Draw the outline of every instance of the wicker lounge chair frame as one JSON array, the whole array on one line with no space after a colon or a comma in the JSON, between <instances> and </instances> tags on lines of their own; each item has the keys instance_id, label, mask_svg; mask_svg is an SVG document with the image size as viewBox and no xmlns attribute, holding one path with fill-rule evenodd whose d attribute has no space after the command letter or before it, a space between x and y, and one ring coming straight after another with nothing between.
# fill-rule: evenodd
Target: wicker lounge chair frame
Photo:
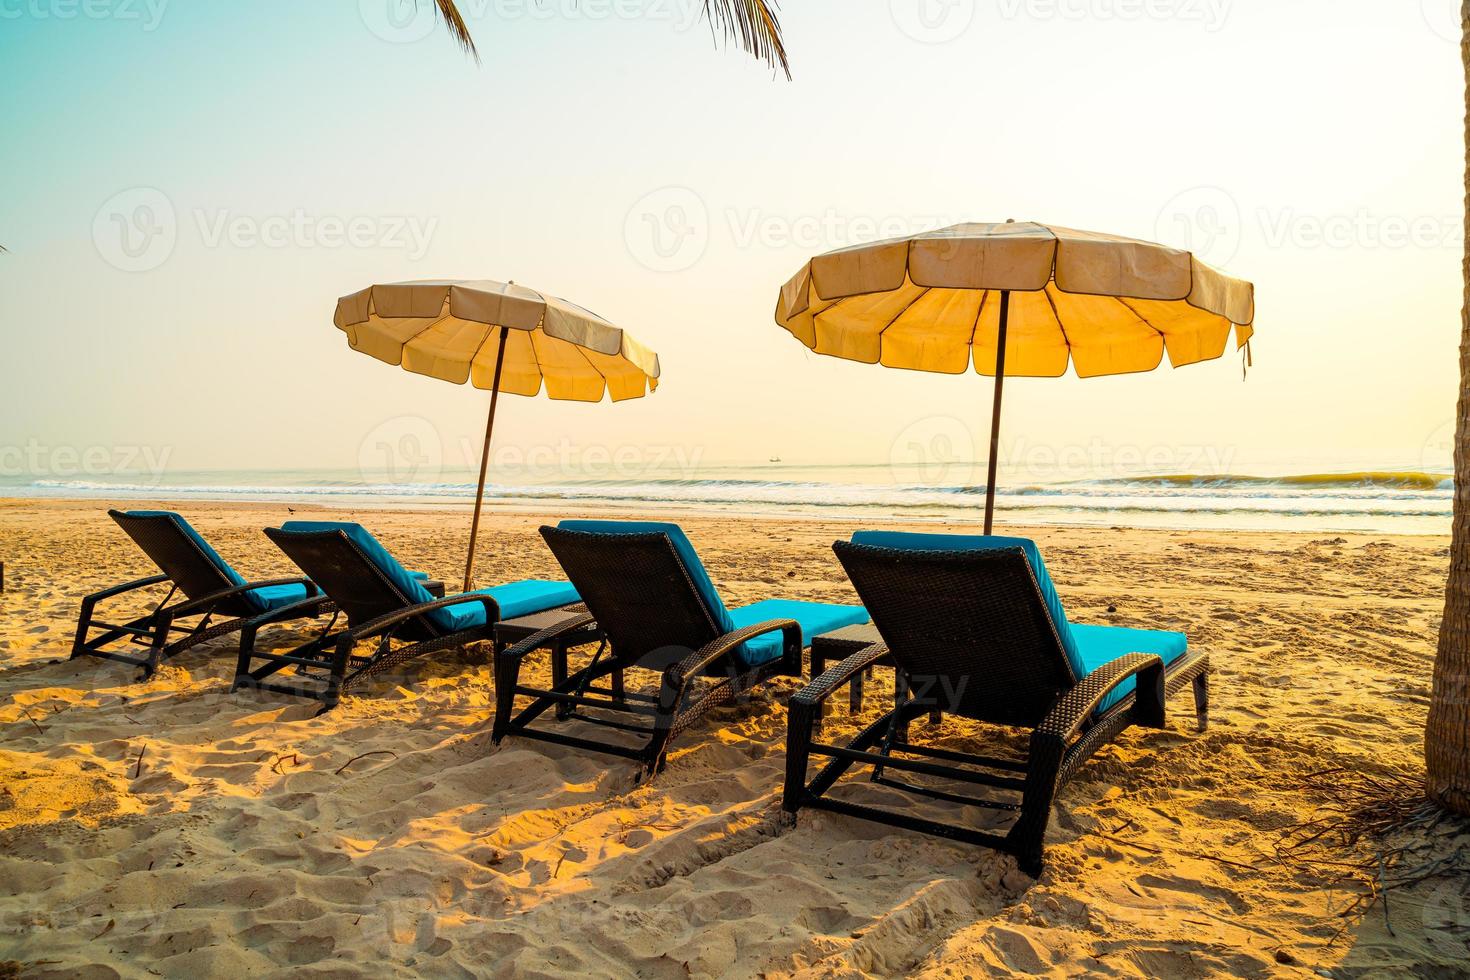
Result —
<instances>
[{"instance_id":1,"label":"wicker lounge chair frame","mask_svg":"<svg viewBox=\"0 0 1470 980\"><path fill-rule=\"evenodd\" d=\"M1044 839L1055 795L1088 758L1130 726L1165 727L1165 698L1192 684L1199 730L1207 725L1209 664L1206 655L1186 652L1166 668L1158 655L1133 653L1118 658L1077 679L1029 562L1020 548L957 552L932 552L884 548L838 541L833 547L884 639L833 666L792 698L789 705L788 748L783 809L793 816L803 807L822 809L1013 853L1023 871L1035 877L1042 871ZM813 741L823 702L856 675L889 654L909 679L908 697L842 747ZM870 781L942 801L1012 812L1017 816L1007 833L997 834L831 797L827 793L852 766L871 767ZM1025 758L996 758L911 743L907 735L911 720L936 711L1031 732ZM909 773L1000 790L998 794L977 798L895 778L889 772ZM1128 678L1136 679L1135 691L1100 713L1097 708ZM808 761L816 754L830 761L808 782Z\"/></svg>"},{"instance_id":2,"label":"wicker lounge chair frame","mask_svg":"<svg viewBox=\"0 0 1470 980\"><path fill-rule=\"evenodd\" d=\"M284 653L256 649L259 630L295 617L295 607L289 606L255 617L242 627L237 667L232 690L259 689L322 701L318 715L334 708L351 688L374 676L416 658L479 641L493 641L494 626L501 616L495 597L483 594L453 595L418 604L402 592L343 530L288 532L268 527L264 533L317 583L334 604L333 616L317 636ZM486 608L486 624L451 633L441 629L426 615L437 610L478 601ZM290 666L305 682L274 681L265 679ZM375 644L370 654L356 653L357 645L371 640ZM343 614L348 621L342 629L335 628Z\"/></svg>"},{"instance_id":3,"label":"wicker lounge chair frame","mask_svg":"<svg viewBox=\"0 0 1470 980\"><path fill-rule=\"evenodd\" d=\"M142 667L141 679L152 677L161 663L197 645L241 630L262 611L247 600L246 593L273 586L300 585L305 587L305 598L292 606L292 618L314 617L331 610L331 603L309 579L298 577L280 578L235 585L170 515L134 515L109 509L109 515L162 571L158 574L114 586L83 598L70 659L91 656ZM119 624L97 618L97 607L108 600L154 586L169 585L167 593L148 613ZM126 653L119 640L147 649L145 653Z\"/></svg>"},{"instance_id":4,"label":"wicker lounge chair frame","mask_svg":"<svg viewBox=\"0 0 1470 980\"><path fill-rule=\"evenodd\" d=\"M670 742L714 708L734 702L762 682L777 675L801 676L801 626L793 619L772 619L724 634L669 537L663 533L604 533L544 527L540 531L581 597L586 610L496 654L496 708L491 740L497 744L512 734L640 762L639 779L662 770ZM595 620L605 635L588 666L569 674L565 658L553 665L552 687L548 691L520 684L519 673L526 655L562 633L572 632ZM629 747L529 725L550 708L558 721L573 719L648 737L641 746ZM753 667L738 666L728 656L746 641L779 630L784 638L781 658ZM658 696L626 691L624 671L637 668L661 673ZM532 697L530 705L515 713L516 696ZM633 716L633 721L604 717L600 714ZM578 709L598 710L596 716Z\"/></svg>"}]
</instances>

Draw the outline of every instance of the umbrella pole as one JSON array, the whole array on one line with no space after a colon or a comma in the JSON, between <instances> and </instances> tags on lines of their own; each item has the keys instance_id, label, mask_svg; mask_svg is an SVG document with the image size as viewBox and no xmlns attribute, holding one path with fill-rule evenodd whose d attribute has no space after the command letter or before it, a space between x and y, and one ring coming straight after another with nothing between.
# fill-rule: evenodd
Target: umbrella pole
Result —
<instances>
[{"instance_id":1,"label":"umbrella pole","mask_svg":"<svg viewBox=\"0 0 1470 980\"><path fill-rule=\"evenodd\" d=\"M499 392L504 356L508 333L507 328L501 326L500 331L495 371L493 377L492 392L479 471L476 497L463 587L462 591L467 592L471 589L475 557L477 536L481 513L482 501Z\"/></svg>"},{"instance_id":2,"label":"umbrella pole","mask_svg":"<svg viewBox=\"0 0 1470 980\"><path fill-rule=\"evenodd\" d=\"M1010 295L1010 290L1001 290L995 373L995 380L989 453L984 532L988 537L992 532L995 494L997 474L999 435L1006 353Z\"/></svg>"}]
</instances>

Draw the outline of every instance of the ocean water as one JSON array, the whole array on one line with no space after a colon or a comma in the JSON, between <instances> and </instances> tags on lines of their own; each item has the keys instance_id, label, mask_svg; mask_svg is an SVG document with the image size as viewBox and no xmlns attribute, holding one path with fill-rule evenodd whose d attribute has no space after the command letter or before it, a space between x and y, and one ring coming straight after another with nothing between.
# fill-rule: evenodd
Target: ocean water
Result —
<instances>
[{"instance_id":1,"label":"ocean water","mask_svg":"<svg viewBox=\"0 0 1470 980\"><path fill-rule=\"evenodd\" d=\"M997 523L1270 530L1347 530L1410 534L1443 534L1449 532L1453 490L1448 469L1396 468L1370 469L1294 468L1279 462L1230 473L1149 473L1079 477L1036 476L1002 470L996 499ZM662 467L619 473L539 472L512 466L494 468L485 495L491 508L550 512L734 513L813 516L871 522L984 519L984 470L973 464L928 469L884 464L808 465L775 461L763 464ZM0 495L36 497L84 497L123 504L138 499L194 499L313 503L355 508L394 507L458 510L471 506L476 476L469 471L426 474L367 474L357 471L277 471L170 471L160 475L0 477Z\"/></svg>"}]
</instances>

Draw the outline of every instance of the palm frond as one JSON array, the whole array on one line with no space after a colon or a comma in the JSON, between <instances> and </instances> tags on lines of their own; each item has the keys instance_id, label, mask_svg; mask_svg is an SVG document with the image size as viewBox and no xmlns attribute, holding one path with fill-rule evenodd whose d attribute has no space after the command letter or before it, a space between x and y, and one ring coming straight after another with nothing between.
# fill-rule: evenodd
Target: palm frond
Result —
<instances>
[{"instance_id":1,"label":"palm frond","mask_svg":"<svg viewBox=\"0 0 1470 980\"><path fill-rule=\"evenodd\" d=\"M456 42L479 64L480 60L477 49L466 23L457 6L455 0L434 0L438 15L445 23Z\"/></svg>"},{"instance_id":2,"label":"palm frond","mask_svg":"<svg viewBox=\"0 0 1470 980\"><path fill-rule=\"evenodd\" d=\"M776 0L703 0L703 13L710 23L712 32L720 34L727 40L734 40L751 55L782 71L789 81L792 76L780 25L775 12ZM437 12L458 44L479 63L478 51L465 21L454 0L434 0Z\"/></svg>"},{"instance_id":3,"label":"palm frond","mask_svg":"<svg viewBox=\"0 0 1470 980\"><path fill-rule=\"evenodd\" d=\"M734 39L751 55L784 72L789 81L792 77L781 29L775 13L775 0L704 0L704 15L709 19L712 31L717 31L727 39Z\"/></svg>"}]
</instances>

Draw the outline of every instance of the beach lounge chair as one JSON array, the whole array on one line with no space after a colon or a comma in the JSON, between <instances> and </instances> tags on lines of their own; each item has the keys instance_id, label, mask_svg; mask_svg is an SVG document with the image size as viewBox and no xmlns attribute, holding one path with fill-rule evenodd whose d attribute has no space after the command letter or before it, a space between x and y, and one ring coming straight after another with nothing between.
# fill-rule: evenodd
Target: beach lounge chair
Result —
<instances>
[{"instance_id":1,"label":"beach lounge chair","mask_svg":"<svg viewBox=\"0 0 1470 980\"><path fill-rule=\"evenodd\" d=\"M298 577L248 582L181 516L174 512L141 510L125 512L110 509L108 513L160 570L159 574L109 588L86 597L82 602L71 657L92 656L143 667L143 679L153 675L160 663L196 645L241 630L251 618L290 606L292 618L312 617L326 611L331 604L307 579ZM119 624L96 619L98 603L152 586L169 586L163 600L147 614Z\"/></svg>"},{"instance_id":2,"label":"beach lounge chair","mask_svg":"<svg viewBox=\"0 0 1470 980\"><path fill-rule=\"evenodd\" d=\"M725 606L684 532L675 524L625 521L566 521L540 531L584 602L587 612L502 651L496 657L496 713L491 737L497 744L510 734L633 759L643 765L638 777L661 770L669 742L714 707L733 702L761 682L776 675L801 676L801 651L815 634L868 620L862 607L773 599L730 610ZM519 672L524 657L561 632L574 630L594 620L606 636L590 665L568 676L565 663L554 664L550 691L520 685ZM641 746L629 747L528 726L553 706L558 719L570 718L644 736ZM626 691L622 672L633 667L661 674L658 696ZM534 699L520 714L513 714L518 694ZM609 713L635 717L631 720L604 717Z\"/></svg>"},{"instance_id":3,"label":"beach lounge chair","mask_svg":"<svg viewBox=\"0 0 1470 980\"><path fill-rule=\"evenodd\" d=\"M263 614L243 626L234 689L255 688L321 700L324 712L335 706L349 689L370 677L415 658L491 638L497 621L577 603L577 592L566 582L528 580L437 598L426 589L421 578L405 569L367 530L357 523L294 521L264 533L333 600L337 613L316 638L283 653L257 649L257 632L292 615L291 606ZM296 669L294 682L265 680L288 666ZM372 640L370 652L358 653L355 646ZM346 626L336 629L338 619L345 614Z\"/></svg>"},{"instance_id":4,"label":"beach lounge chair","mask_svg":"<svg viewBox=\"0 0 1470 980\"><path fill-rule=\"evenodd\" d=\"M789 707L787 772L782 806L791 815L804 807L814 807L1014 853L1022 870L1034 876L1041 872L1044 837L1055 794L1091 755L1130 726L1164 727L1166 696L1192 683L1199 728L1207 723L1208 658L1189 649L1181 633L1070 624L1034 542L1018 538L863 532L833 547L883 639L822 674L792 698ZM907 677L908 697L842 747L812 741L823 701L855 675L888 654ZM1018 816L1004 835L946 823L829 795L838 779L854 766L872 767L870 782L953 803L1014 812ZM1011 758L992 758L909 742L909 722L936 709L965 718L1029 731L1028 751ZM981 799L936 788L934 779L992 787L1000 792ZM830 759L810 783L805 776L812 754ZM892 773L926 777L923 786Z\"/></svg>"}]
</instances>

